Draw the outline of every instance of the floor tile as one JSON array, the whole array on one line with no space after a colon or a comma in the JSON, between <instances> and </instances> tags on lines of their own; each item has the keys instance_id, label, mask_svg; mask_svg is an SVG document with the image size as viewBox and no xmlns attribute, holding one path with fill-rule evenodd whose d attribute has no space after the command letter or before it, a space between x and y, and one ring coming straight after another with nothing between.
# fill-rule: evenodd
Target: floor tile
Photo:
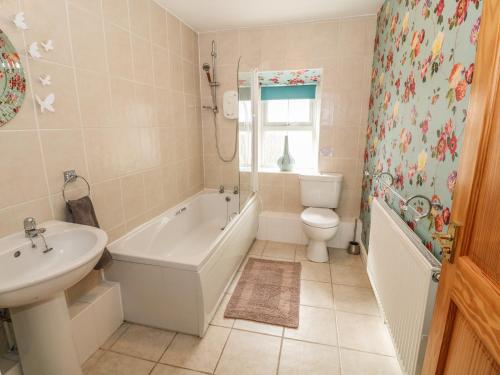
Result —
<instances>
[{"instance_id":1,"label":"floor tile","mask_svg":"<svg viewBox=\"0 0 500 375\"><path fill-rule=\"evenodd\" d=\"M301 279L322 282L326 282L331 283L330 269L330 265L327 263L317 263L309 261L302 261Z\"/></svg>"},{"instance_id":2,"label":"floor tile","mask_svg":"<svg viewBox=\"0 0 500 375\"><path fill-rule=\"evenodd\" d=\"M337 333L335 315L334 310L305 306L300 306L299 326L297 329L291 328L285 328L284 337L299 340L309 341L322 344L331 345L337 345Z\"/></svg>"},{"instance_id":3,"label":"floor tile","mask_svg":"<svg viewBox=\"0 0 500 375\"><path fill-rule=\"evenodd\" d=\"M326 283L305 280L301 280L301 287L300 304L317 307L333 308L333 303L332 288L330 284Z\"/></svg>"},{"instance_id":4,"label":"floor tile","mask_svg":"<svg viewBox=\"0 0 500 375\"><path fill-rule=\"evenodd\" d=\"M289 260L293 261L295 257L295 249L296 245L295 244L275 242L267 242L262 254L263 257L284 260Z\"/></svg>"},{"instance_id":5,"label":"floor tile","mask_svg":"<svg viewBox=\"0 0 500 375\"><path fill-rule=\"evenodd\" d=\"M381 318L373 316L363 315L337 311L336 313L339 332L339 345L344 348L352 349L392 356L396 355L388 332Z\"/></svg>"},{"instance_id":6,"label":"floor tile","mask_svg":"<svg viewBox=\"0 0 500 375\"><path fill-rule=\"evenodd\" d=\"M221 375L274 375L277 369L281 340L281 338L249 332L233 330L226 345L216 370L214 374Z\"/></svg>"},{"instance_id":7,"label":"floor tile","mask_svg":"<svg viewBox=\"0 0 500 375\"><path fill-rule=\"evenodd\" d=\"M233 319L223 317L228 303L230 299L231 295L227 294L223 297L223 298L220 305L217 310L214 317L211 322L210 324L218 326L231 328L233 325L235 320Z\"/></svg>"},{"instance_id":8,"label":"floor tile","mask_svg":"<svg viewBox=\"0 0 500 375\"><path fill-rule=\"evenodd\" d=\"M92 368L105 353L105 351L100 349L99 349L95 352L83 363L82 368L84 374L85 374L89 373Z\"/></svg>"},{"instance_id":9,"label":"floor tile","mask_svg":"<svg viewBox=\"0 0 500 375\"><path fill-rule=\"evenodd\" d=\"M231 294L233 293L240 278L242 273L242 271L238 272L237 273L233 279L227 291L227 294Z\"/></svg>"},{"instance_id":10,"label":"floor tile","mask_svg":"<svg viewBox=\"0 0 500 375\"><path fill-rule=\"evenodd\" d=\"M303 260L307 261L308 259L306 253L307 245L298 245L296 246L295 255L295 261L303 261Z\"/></svg>"},{"instance_id":11,"label":"floor tile","mask_svg":"<svg viewBox=\"0 0 500 375\"><path fill-rule=\"evenodd\" d=\"M121 375L125 374L142 375L149 375L155 364L156 363L112 352L106 351L97 361L92 367L85 372L85 375Z\"/></svg>"},{"instance_id":12,"label":"floor tile","mask_svg":"<svg viewBox=\"0 0 500 375\"><path fill-rule=\"evenodd\" d=\"M157 364L151 374L152 375L203 375L203 373L191 370L179 368L161 364Z\"/></svg>"},{"instance_id":13,"label":"floor tile","mask_svg":"<svg viewBox=\"0 0 500 375\"><path fill-rule=\"evenodd\" d=\"M260 333L277 336L283 336L283 327L281 326L273 325L265 323L252 321L248 320L236 319L235 323L233 328Z\"/></svg>"},{"instance_id":14,"label":"floor tile","mask_svg":"<svg viewBox=\"0 0 500 375\"><path fill-rule=\"evenodd\" d=\"M334 308L337 310L362 314L376 315L376 316L380 315L377 303L374 294L370 288L354 287L345 285L335 284L333 285L334 303Z\"/></svg>"},{"instance_id":15,"label":"floor tile","mask_svg":"<svg viewBox=\"0 0 500 375\"><path fill-rule=\"evenodd\" d=\"M340 354L343 373L349 375L364 375L368 374L373 375L402 375L398 362L395 357L382 356L376 354L366 353L344 349L341 349L341 354Z\"/></svg>"},{"instance_id":16,"label":"floor tile","mask_svg":"<svg viewBox=\"0 0 500 375\"><path fill-rule=\"evenodd\" d=\"M281 375L331 375L340 374L340 364L337 347L327 346L311 343L285 339L282 348L278 374Z\"/></svg>"},{"instance_id":17,"label":"floor tile","mask_svg":"<svg viewBox=\"0 0 500 375\"><path fill-rule=\"evenodd\" d=\"M124 322L106 341L101 347L101 348L105 349L109 349L120 337L128 328L131 324Z\"/></svg>"},{"instance_id":18,"label":"floor tile","mask_svg":"<svg viewBox=\"0 0 500 375\"><path fill-rule=\"evenodd\" d=\"M355 267L364 268L364 266L360 255L355 255L349 254L345 249L329 248L330 263L333 263L339 266L348 266Z\"/></svg>"},{"instance_id":19,"label":"floor tile","mask_svg":"<svg viewBox=\"0 0 500 375\"><path fill-rule=\"evenodd\" d=\"M363 269L358 267L344 266L338 266L333 262L331 269L332 282L335 284L340 284L353 286L366 287L370 287L370 283L368 277L366 273Z\"/></svg>"},{"instance_id":20,"label":"floor tile","mask_svg":"<svg viewBox=\"0 0 500 375\"><path fill-rule=\"evenodd\" d=\"M131 325L113 345L111 348L112 351L153 361L158 361L167 347L175 336L174 332L137 325Z\"/></svg>"},{"instance_id":21,"label":"floor tile","mask_svg":"<svg viewBox=\"0 0 500 375\"><path fill-rule=\"evenodd\" d=\"M213 372L229 335L230 329L222 327L213 326L209 326L208 330L203 338L184 334L177 334L172 343L161 359L162 363L186 368L199 371Z\"/></svg>"},{"instance_id":22,"label":"floor tile","mask_svg":"<svg viewBox=\"0 0 500 375\"><path fill-rule=\"evenodd\" d=\"M250 255L252 255L261 256L265 246L266 245L266 241L260 240L255 240L250 249L248 253Z\"/></svg>"}]
</instances>

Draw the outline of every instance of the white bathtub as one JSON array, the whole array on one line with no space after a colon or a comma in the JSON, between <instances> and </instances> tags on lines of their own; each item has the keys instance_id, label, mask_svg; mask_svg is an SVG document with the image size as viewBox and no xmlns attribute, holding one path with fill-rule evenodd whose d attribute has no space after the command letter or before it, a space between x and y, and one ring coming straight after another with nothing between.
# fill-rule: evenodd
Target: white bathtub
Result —
<instances>
[{"instance_id":1,"label":"white bathtub","mask_svg":"<svg viewBox=\"0 0 500 375\"><path fill-rule=\"evenodd\" d=\"M196 335L203 336L211 320L224 293L256 236L258 225L259 205L255 195L250 199L240 214L236 214L226 226L226 212L232 213L238 210L238 197L232 194L220 194L215 191L207 190L192 197L132 231L108 246L115 262L106 271L106 278L120 283L121 287L125 320L138 323ZM231 199L228 205L226 197Z\"/></svg>"}]
</instances>

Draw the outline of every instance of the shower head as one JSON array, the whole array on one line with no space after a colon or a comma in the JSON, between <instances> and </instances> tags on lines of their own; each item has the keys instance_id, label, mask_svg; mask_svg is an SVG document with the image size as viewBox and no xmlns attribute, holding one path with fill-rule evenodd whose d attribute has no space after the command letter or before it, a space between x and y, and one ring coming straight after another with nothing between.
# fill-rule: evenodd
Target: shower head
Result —
<instances>
[{"instance_id":1,"label":"shower head","mask_svg":"<svg viewBox=\"0 0 500 375\"><path fill-rule=\"evenodd\" d=\"M209 72L210 68L210 65L208 63L204 63L202 66L202 67L205 72Z\"/></svg>"}]
</instances>

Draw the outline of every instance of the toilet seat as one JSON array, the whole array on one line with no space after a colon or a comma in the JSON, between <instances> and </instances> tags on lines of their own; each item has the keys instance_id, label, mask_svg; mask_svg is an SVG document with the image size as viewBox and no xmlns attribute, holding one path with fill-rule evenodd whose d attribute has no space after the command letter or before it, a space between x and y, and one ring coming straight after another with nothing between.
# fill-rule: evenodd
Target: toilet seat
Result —
<instances>
[{"instance_id":1,"label":"toilet seat","mask_svg":"<svg viewBox=\"0 0 500 375\"><path fill-rule=\"evenodd\" d=\"M301 212L301 219L304 224L317 228L323 229L330 228L338 226L339 222L339 217L332 209L310 207Z\"/></svg>"}]
</instances>

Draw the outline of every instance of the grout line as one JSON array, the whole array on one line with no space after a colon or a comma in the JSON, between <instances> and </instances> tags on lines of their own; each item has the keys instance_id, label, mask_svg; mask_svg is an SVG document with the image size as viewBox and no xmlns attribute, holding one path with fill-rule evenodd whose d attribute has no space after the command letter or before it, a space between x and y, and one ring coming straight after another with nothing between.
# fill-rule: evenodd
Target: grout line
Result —
<instances>
[{"instance_id":1,"label":"grout line","mask_svg":"<svg viewBox=\"0 0 500 375\"><path fill-rule=\"evenodd\" d=\"M124 353L119 351L113 350L111 348L104 351L106 351L117 354L122 355L133 358L152 363L159 363L154 360L143 358L135 355Z\"/></svg>"},{"instance_id":2,"label":"grout line","mask_svg":"<svg viewBox=\"0 0 500 375\"><path fill-rule=\"evenodd\" d=\"M36 131L36 135L38 143L40 149L41 161L43 170L44 180L48 196L38 197L38 199L44 198L48 198L48 201L51 213L51 218L54 219L55 217L54 205L52 200L50 187L46 162L42 140L40 130L39 115L37 111L38 107L37 103L35 99L35 93L34 88L32 84L31 67L30 57L26 53L26 60L25 77L27 78L26 82L27 86L29 83L31 94L31 98L33 105L33 111L35 126L32 130ZM23 47L26 48L27 44L26 31L22 29L21 33L22 37ZM16 0L18 10L22 9L20 0ZM24 204L26 202L20 202L20 204ZM25 100L27 99L25 95Z\"/></svg>"},{"instance_id":3,"label":"grout line","mask_svg":"<svg viewBox=\"0 0 500 375\"><path fill-rule=\"evenodd\" d=\"M337 354L339 361L339 365L340 375L343 372L342 367L341 357L340 344L341 343L340 338L339 321L337 315L335 311L335 298L333 284L333 277L331 278L332 282L332 286L331 290L333 302L334 316L335 320L336 332L337 350ZM332 263L330 263L330 259L329 260L329 264L330 272L331 275L333 269L332 267ZM333 256L334 255L329 253L329 257L333 260Z\"/></svg>"},{"instance_id":4,"label":"grout line","mask_svg":"<svg viewBox=\"0 0 500 375\"><path fill-rule=\"evenodd\" d=\"M278 326L262 322L249 321L251 322L263 324L273 327L279 327L283 328L282 331L281 335L275 335L268 333L257 331L253 331L249 329L234 327L231 329L234 330L244 332L253 333L276 338L283 338L284 330L287 327L282 326ZM235 323L236 321L237 320L243 320L247 321L244 319L235 319Z\"/></svg>"},{"instance_id":5,"label":"grout line","mask_svg":"<svg viewBox=\"0 0 500 375\"><path fill-rule=\"evenodd\" d=\"M278 375L281 363L282 350L284 342L284 337L282 336L280 341L280 345L278 357L278 361L276 369L276 375ZM283 335L284 333L284 328L283 330Z\"/></svg>"},{"instance_id":6,"label":"grout line","mask_svg":"<svg viewBox=\"0 0 500 375\"><path fill-rule=\"evenodd\" d=\"M215 374L216 371L218 367L221 360L223 354L230 338L233 331L233 328L229 328L229 330L230 330L222 349L216 364L214 368L213 373Z\"/></svg>"},{"instance_id":7,"label":"grout line","mask_svg":"<svg viewBox=\"0 0 500 375\"><path fill-rule=\"evenodd\" d=\"M173 343L178 335L177 331L176 333L175 331L174 335L170 341L167 345L165 349L162 353L157 361L157 363L161 363L161 360L167 351L173 344Z\"/></svg>"},{"instance_id":8,"label":"grout line","mask_svg":"<svg viewBox=\"0 0 500 375\"><path fill-rule=\"evenodd\" d=\"M121 334L119 334L117 338L113 341L107 349L102 347L99 347L99 349L106 350L111 349L114 344L116 344L116 343L125 333L129 329L131 325L130 323L126 323L127 325ZM126 322L122 323L123 324Z\"/></svg>"},{"instance_id":9,"label":"grout line","mask_svg":"<svg viewBox=\"0 0 500 375\"><path fill-rule=\"evenodd\" d=\"M68 41L69 45L71 62L72 66L73 76L75 86L77 107L78 118L80 123L80 134L82 138L83 157L84 159L85 173L89 181L90 186L92 186L92 180L90 176L90 172L88 154L87 145L83 123L83 118L81 108L81 104L79 92L78 88L78 84L74 52L72 34L72 27L70 22L69 11L69 5L67 1L65 1L65 10L67 22L68 36ZM106 66L107 66L107 60L105 59ZM105 58L106 59L106 52L105 53Z\"/></svg>"}]
</instances>

